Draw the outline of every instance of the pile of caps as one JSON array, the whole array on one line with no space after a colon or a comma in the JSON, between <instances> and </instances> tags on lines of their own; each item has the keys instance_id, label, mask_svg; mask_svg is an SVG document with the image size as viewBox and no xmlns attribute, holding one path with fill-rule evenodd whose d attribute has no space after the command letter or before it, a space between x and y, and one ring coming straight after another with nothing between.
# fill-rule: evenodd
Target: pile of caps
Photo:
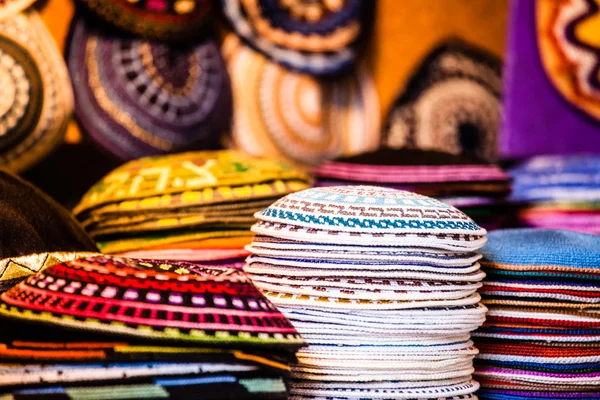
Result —
<instances>
[{"instance_id":1,"label":"pile of caps","mask_svg":"<svg viewBox=\"0 0 600 400\"><path fill-rule=\"evenodd\" d=\"M482 250L484 257L481 263L487 275L481 290L484 304L489 308L487 319L482 328L473 334L480 352L476 360L476 378L481 382L480 399L493 400L522 400L534 398L539 400L578 399L600 399L600 272L598 264L600 257L600 237L569 231L534 229L496 230L489 234L489 242Z\"/></svg>"},{"instance_id":2,"label":"pile of caps","mask_svg":"<svg viewBox=\"0 0 600 400\"><path fill-rule=\"evenodd\" d=\"M476 351L469 334L484 322L486 308L479 303L480 297L476 292L484 275L479 269L477 249L484 245L486 232L460 211L439 201L412 193L386 188L359 186L345 186L309 189L286 196L256 215L258 222L251 228L257 235L248 249L252 253L244 268L256 285L290 320L310 345L298 353L299 363L293 367L291 394L295 398L368 398L373 399L406 398L424 399L455 396L470 400L478 386L471 378Z\"/></svg>"},{"instance_id":3,"label":"pile of caps","mask_svg":"<svg viewBox=\"0 0 600 400\"><path fill-rule=\"evenodd\" d=\"M209 263L243 264L243 259L247 254L242 248L251 241L250 227L254 221L253 215L283 195L307 188L310 182L308 175L281 162L256 158L234 151L216 151L212 152L193 152L164 156L144 158L127 163L113 171L90 189L75 210L75 214L89 234L96 240L101 251L108 253L119 253L133 257L194 260Z\"/></svg>"},{"instance_id":4,"label":"pile of caps","mask_svg":"<svg viewBox=\"0 0 600 400\"><path fill-rule=\"evenodd\" d=\"M431 150L382 148L376 151L326 162L314 170L318 186L372 184L409 191L436 198L459 208L481 225L489 229L494 229L505 223L505 198L510 192L510 178L502 169L495 165L464 156Z\"/></svg>"},{"instance_id":5,"label":"pile of caps","mask_svg":"<svg viewBox=\"0 0 600 400\"><path fill-rule=\"evenodd\" d=\"M557 229L564 229L600 234L600 156L541 156L535 157L514 168L510 172L514 180L512 200L517 206L517 215L519 221L523 226Z\"/></svg>"},{"instance_id":6,"label":"pile of caps","mask_svg":"<svg viewBox=\"0 0 600 400\"><path fill-rule=\"evenodd\" d=\"M286 381L289 374L289 363L294 361L294 352L304 343L291 324L258 290L243 273L231 268L202 266L183 262L157 262L99 256L94 256L57 264L29 277L0 296L0 358L3 362L0 392L12 393L12 399L34 399L46 395L67 399L80 398L185 398L200 396L204 399L287 399Z\"/></svg>"}]
</instances>

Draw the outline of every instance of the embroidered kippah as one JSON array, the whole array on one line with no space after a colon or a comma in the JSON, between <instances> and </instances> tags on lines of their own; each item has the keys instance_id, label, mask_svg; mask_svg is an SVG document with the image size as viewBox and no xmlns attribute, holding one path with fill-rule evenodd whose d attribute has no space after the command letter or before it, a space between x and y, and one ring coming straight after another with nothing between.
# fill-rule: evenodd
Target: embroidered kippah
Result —
<instances>
[{"instance_id":1,"label":"embroidered kippah","mask_svg":"<svg viewBox=\"0 0 600 400\"><path fill-rule=\"evenodd\" d=\"M566 156L542 156L534 157L512 168L509 172L513 178L513 191L511 199L515 205L518 221L522 226L526 226L551 229L565 229L594 234L600 234L600 157L593 155L570 155Z\"/></svg>"},{"instance_id":2,"label":"embroidered kippah","mask_svg":"<svg viewBox=\"0 0 600 400\"><path fill-rule=\"evenodd\" d=\"M231 91L228 76L216 42L209 38L191 43L173 44L136 39L95 29L84 19L76 17L73 23L68 59L76 100L76 113L79 123L94 141L123 160L133 159L151 155L201 148L213 149L218 147L220 134L228 128L231 112Z\"/></svg>"},{"instance_id":3,"label":"embroidered kippah","mask_svg":"<svg viewBox=\"0 0 600 400\"><path fill-rule=\"evenodd\" d=\"M0 314L8 317L95 332L117 333L131 337L215 344L269 346L285 346L290 349L295 349L302 345L302 340L290 323L252 284L244 274L231 269L206 268L182 275L168 269L186 269L185 264L174 265L164 262L140 261L103 257L92 257L55 265L31 277L1 295Z\"/></svg>"},{"instance_id":4,"label":"embroidered kippah","mask_svg":"<svg viewBox=\"0 0 600 400\"><path fill-rule=\"evenodd\" d=\"M34 10L21 14L16 14L4 19L0 18L0 84L2 91L0 98L0 167L19 172L28 168L42 159L61 142L73 107L73 101L70 81L63 61L55 42L42 21ZM0 5L0 14L3 7L14 3L10 1Z\"/></svg>"},{"instance_id":5,"label":"embroidered kippah","mask_svg":"<svg viewBox=\"0 0 600 400\"><path fill-rule=\"evenodd\" d=\"M257 286L292 322L310 345L298 353L299 364L292 368L291 396L295 398L411 398L418 399L453 394L469 396L477 390L478 384L471 381L474 357L477 352L469 341L469 334L484 322L487 309L479 303L481 297L476 293L484 276L477 262L480 257L475 251L485 243L485 231L458 210L437 200L407 192L372 186L316 187L287 195L256 215L259 220L252 228L258 234L247 249L253 254L246 259L245 271ZM429 219L434 225L417 227ZM451 221L468 224L460 227L452 225ZM444 221L438 227L434 221Z\"/></svg>"},{"instance_id":6,"label":"embroidered kippah","mask_svg":"<svg viewBox=\"0 0 600 400\"><path fill-rule=\"evenodd\" d=\"M39 253L22 256L5 258L0 260L0 292L6 291L28 277L49 267L62 262L90 256L97 255L96 253L88 252L49 252L45 253Z\"/></svg>"},{"instance_id":7,"label":"embroidered kippah","mask_svg":"<svg viewBox=\"0 0 600 400\"><path fill-rule=\"evenodd\" d=\"M364 186L346 186L309 189L288 195L255 216L266 222L289 224L311 228L356 233L412 233L435 234L465 234L482 237L486 232L460 211L434 199L408 192L384 188Z\"/></svg>"},{"instance_id":8,"label":"embroidered kippah","mask_svg":"<svg viewBox=\"0 0 600 400\"><path fill-rule=\"evenodd\" d=\"M600 236L567 231L538 229L512 229L492 232L488 235L489 241L481 251L484 257L482 263L491 267L514 266L514 269L530 270L579 271L591 271L595 273L600 272L600 267L597 262L597 258L600 253Z\"/></svg>"},{"instance_id":9,"label":"embroidered kippah","mask_svg":"<svg viewBox=\"0 0 600 400\"><path fill-rule=\"evenodd\" d=\"M588 398L581 392L598 391L600 382L597 378L600 369L598 344L600 340L600 319L597 312L600 306L599 286L600 276L597 264L600 253L600 237L567 231L540 229L514 229L496 231L489 235L489 243L481 250L484 257L481 262L487 274L481 293L489 310L485 324L473 334L480 351L476 364L476 376L482 380L484 397L494 393L503 398L517 391L527 399L532 392L539 399L562 398L553 394L560 391L566 398ZM549 169L562 167L548 165Z\"/></svg>"},{"instance_id":10,"label":"embroidered kippah","mask_svg":"<svg viewBox=\"0 0 600 400\"><path fill-rule=\"evenodd\" d=\"M501 110L500 95L501 91L500 60L484 51L465 43L457 41L449 41L436 48L426 57L395 102L386 120L384 144L393 148L409 147L475 156L487 161L494 161L497 156L497 141Z\"/></svg>"},{"instance_id":11,"label":"embroidered kippah","mask_svg":"<svg viewBox=\"0 0 600 400\"><path fill-rule=\"evenodd\" d=\"M234 114L232 130L232 145L251 154L281 158L303 164L315 164L342 154L354 154L375 149L379 144L379 127L380 121L378 100L372 76L365 65L360 65L348 76L335 80L322 81L308 75L291 71L270 61L261 54L244 45L232 34L225 39L223 50L232 82L234 105Z\"/></svg>"},{"instance_id":12,"label":"embroidered kippah","mask_svg":"<svg viewBox=\"0 0 600 400\"><path fill-rule=\"evenodd\" d=\"M210 14L213 2L209 0L88 0L81 0L85 5L98 16L119 28L143 37L174 40L189 39L196 37Z\"/></svg>"},{"instance_id":13,"label":"embroidered kippah","mask_svg":"<svg viewBox=\"0 0 600 400\"><path fill-rule=\"evenodd\" d=\"M354 45L361 31L361 22L367 3L360 0L329 1L319 2L290 1L280 2L273 0L222 0L223 11L236 33L258 50L277 62L291 69L314 75L324 75L337 73L351 66L356 55Z\"/></svg>"},{"instance_id":14,"label":"embroidered kippah","mask_svg":"<svg viewBox=\"0 0 600 400\"><path fill-rule=\"evenodd\" d=\"M292 180L309 181L308 175L279 161L257 158L237 151L214 151L212 152L190 152L157 157L149 157L131 161L114 170L89 190L75 209L76 216L99 206L110 205L116 210L125 210L134 206L156 207L170 204L172 196L160 197L166 195L182 194L181 198L174 196L174 201L181 201L186 204L209 204L233 202L254 197L280 196L274 193L269 185L262 186L254 184L266 183L279 180ZM148 199L137 204L137 199ZM278 185L274 188L282 187L286 185Z\"/></svg>"}]
</instances>

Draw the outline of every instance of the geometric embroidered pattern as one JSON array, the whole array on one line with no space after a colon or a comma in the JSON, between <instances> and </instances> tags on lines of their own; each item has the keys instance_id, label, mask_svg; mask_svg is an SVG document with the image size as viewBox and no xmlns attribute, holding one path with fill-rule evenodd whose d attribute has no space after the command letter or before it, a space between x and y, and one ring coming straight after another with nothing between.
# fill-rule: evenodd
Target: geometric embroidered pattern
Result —
<instances>
[{"instance_id":1,"label":"geometric embroidered pattern","mask_svg":"<svg viewBox=\"0 0 600 400\"><path fill-rule=\"evenodd\" d=\"M302 344L302 340L290 323L258 290L243 273L230 268L206 267L196 271L203 275L191 274L181 275L168 270L175 267L166 262L153 262L149 260L128 260L125 264L116 258L104 257L91 257L55 265L31 277L1 295L0 314L10 317L43 322L73 328L122 334L139 337L214 343L269 345L285 345L296 348Z\"/></svg>"}]
</instances>

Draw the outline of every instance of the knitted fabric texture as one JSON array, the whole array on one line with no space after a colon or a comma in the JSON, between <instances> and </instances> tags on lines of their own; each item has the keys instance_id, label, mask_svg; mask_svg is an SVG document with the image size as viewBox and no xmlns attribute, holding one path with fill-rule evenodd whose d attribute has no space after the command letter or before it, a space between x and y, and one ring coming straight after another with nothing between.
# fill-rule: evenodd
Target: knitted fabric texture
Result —
<instances>
[{"instance_id":1,"label":"knitted fabric texture","mask_svg":"<svg viewBox=\"0 0 600 400\"><path fill-rule=\"evenodd\" d=\"M374 184L396 189L411 191L436 198L458 207L478 223L485 227L496 228L504 224L506 219L506 197L510 192L510 177L498 166L484 162L477 158L451 154L433 150L381 148L375 151L349 157L344 157L323 163L312 171L318 179L316 185L324 187L341 185Z\"/></svg>"},{"instance_id":2,"label":"knitted fabric texture","mask_svg":"<svg viewBox=\"0 0 600 400\"><path fill-rule=\"evenodd\" d=\"M497 141L501 110L500 96L501 90L500 59L481 49L460 41L448 41L433 49L418 68L394 103L386 119L384 145L394 148L414 148L426 150L436 150L458 155L476 156L489 162L495 161L497 157Z\"/></svg>"},{"instance_id":3,"label":"knitted fabric texture","mask_svg":"<svg viewBox=\"0 0 600 400\"><path fill-rule=\"evenodd\" d=\"M272 0L221 0L223 11L235 32L253 47L274 61L290 69L316 76L337 74L351 67L356 57L355 43L361 31L362 19L371 14L368 3L361 0L348 0L337 2L313 2L309 4L295 1L283 3Z\"/></svg>"},{"instance_id":4,"label":"knitted fabric texture","mask_svg":"<svg viewBox=\"0 0 600 400\"><path fill-rule=\"evenodd\" d=\"M244 257L239 252L250 242L253 214L269 205L276 198L295 191L307 188L310 180L308 175L281 162L253 157L234 151L216 151L212 152L193 152L167 156L146 158L130 162L115 170L90 189L75 209L75 213L89 233L99 242L99 247L106 253L124 253L132 251L150 250L198 249L201 253L210 248L222 252L227 249L239 251L234 257ZM193 256L187 260L203 260L203 255Z\"/></svg>"},{"instance_id":5,"label":"knitted fabric texture","mask_svg":"<svg viewBox=\"0 0 600 400\"><path fill-rule=\"evenodd\" d=\"M380 125L379 105L372 74L364 64L360 64L351 74L335 80L320 80L309 75L288 70L243 44L235 35L231 34L224 40L223 51L232 82L234 106L231 145L251 154L285 159L295 163L313 165L331 158L373 150L378 147L380 139Z\"/></svg>"},{"instance_id":6,"label":"knitted fabric texture","mask_svg":"<svg viewBox=\"0 0 600 400\"><path fill-rule=\"evenodd\" d=\"M539 156L528 160L510 170L514 183L514 190L510 200L516 204L518 219L521 225L534 227L554 229L563 229L591 233L600 233L599 223L600 217L600 157L591 155L574 155L572 156Z\"/></svg>"},{"instance_id":7,"label":"knitted fabric texture","mask_svg":"<svg viewBox=\"0 0 600 400\"><path fill-rule=\"evenodd\" d=\"M72 24L68 61L76 99L76 114L80 124L94 141L121 159L126 160L152 155L192 149L217 149L220 134L228 128L231 112L231 88L225 67L215 41L209 38L179 45L136 39L95 28L81 17L76 17Z\"/></svg>"},{"instance_id":8,"label":"knitted fabric texture","mask_svg":"<svg viewBox=\"0 0 600 400\"><path fill-rule=\"evenodd\" d=\"M151 398L181 398L196 393L203 398L285 399L290 361L294 361L294 351L304 343L288 320L266 300L243 273L229 268L203 266L195 263L140 260L93 256L54 265L21 283L1 296L0 359L4 363L0 391L13 394L14 398L33 398L49 392L73 396L77 393L97 399L124 398L145 398L143 393L148 392Z\"/></svg>"},{"instance_id":9,"label":"knitted fabric texture","mask_svg":"<svg viewBox=\"0 0 600 400\"><path fill-rule=\"evenodd\" d=\"M470 396L480 386L471 379L473 357L477 353L468 335L484 322L486 308L479 304L480 296L475 293L483 276L479 269L477 249L485 243L485 231L457 210L436 200L411 193L376 187L346 186L326 188L314 188L288 195L255 216L259 219L253 230L259 234L246 249L253 254L246 260L245 270L253 281L284 313L310 345L298 353L299 364L292 367L291 398L405 398L424 399L445 397L449 395Z\"/></svg>"},{"instance_id":10,"label":"knitted fabric texture","mask_svg":"<svg viewBox=\"0 0 600 400\"><path fill-rule=\"evenodd\" d=\"M482 382L481 397L490 399L533 398L545 399L558 398L583 398L600 389L600 380L596 379L600 372L600 353L598 345L600 338L599 296L600 284L597 261L600 256L600 237L567 231L534 229L499 230L489 234L488 244L482 249L483 257L481 263L487 274L480 292L489 310L485 324L473 334L480 351L476 361L476 375Z\"/></svg>"}]
</instances>

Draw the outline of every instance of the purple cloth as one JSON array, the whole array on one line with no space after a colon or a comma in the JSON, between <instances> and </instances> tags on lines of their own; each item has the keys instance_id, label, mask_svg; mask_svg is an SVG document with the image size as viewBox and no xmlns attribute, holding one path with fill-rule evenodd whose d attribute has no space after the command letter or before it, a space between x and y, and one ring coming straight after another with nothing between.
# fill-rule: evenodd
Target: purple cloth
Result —
<instances>
[{"instance_id":1,"label":"purple cloth","mask_svg":"<svg viewBox=\"0 0 600 400\"><path fill-rule=\"evenodd\" d=\"M587 115L568 103L554 87L544 71L538 50L535 25L535 0L512 0L511 5L509 32L504 76L505 116L500 142L500 154L507 158L520 158L543 154L600 153L600 122Z\"/></svg>"}]
</instances>

